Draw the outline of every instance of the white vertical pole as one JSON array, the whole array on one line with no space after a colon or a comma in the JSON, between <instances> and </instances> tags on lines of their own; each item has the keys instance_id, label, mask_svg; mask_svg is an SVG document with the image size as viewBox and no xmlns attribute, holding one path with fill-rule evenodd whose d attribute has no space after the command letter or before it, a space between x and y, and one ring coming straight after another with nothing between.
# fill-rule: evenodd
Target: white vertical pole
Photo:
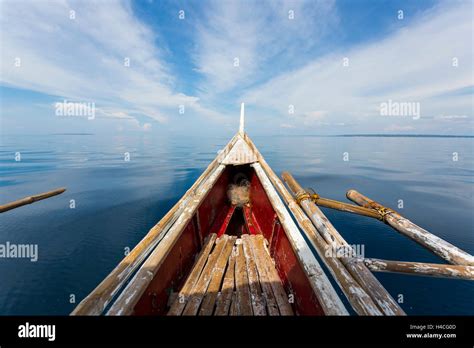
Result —
<instances>
[{"instance_id":1,"label":"white vertical pole","mask_svg":"<svg viewBox=\"0 0 474 348\"><path fill-rule=\"evenodd\" d=\"M241 104L240 121L239 133L242 135L244 134L244 122L245 106L243 102Z\"/></svg>"}]
</instances>

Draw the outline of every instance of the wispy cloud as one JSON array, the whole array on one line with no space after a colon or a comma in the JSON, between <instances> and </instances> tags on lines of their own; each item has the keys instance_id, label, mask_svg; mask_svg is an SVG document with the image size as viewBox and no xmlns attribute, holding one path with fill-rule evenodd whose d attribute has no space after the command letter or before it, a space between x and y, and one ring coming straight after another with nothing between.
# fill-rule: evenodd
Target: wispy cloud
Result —
<instances>
[{"instance_id":1,"label":"wispy cloud","mask_svg":"<svg viewBox=\"0 0 474 348\"><path fill-rule=\"evenodd\" d=\"M2 46L1 81L4 85L82 101L91 101L107 110L110 115L124 113L130 116L141 115L149 117L160 122L166 122L170 115L177 115L179 105L197 109L204 114L209 111L198 104L198 98L180 93L173 88L175 77L169 69L164 58L166 49L164 42L158 34L139 21L134 15L129 2L115 1L23 1L3 1L1 5L1 36ZM20 67L15 66L16 59L20 59Z\"/></svg>"},{"instance_id":2,"label":"wispy cloud","mask_svg":"<svg viewBox=\"0 0 474 348\"><path fill-rule=\"evenodd\" d=\"M228 1L210 1L205 3L207 9L204 20L195 24L197 36L197 48L194 59L198 71L204 75L205 81L201 88L207 95L230 91L235 88L242 89L266 79L282 68L286 69L297 61L301 60L311 48L318 43L321 38L330 27L337 23L337 17L333 1L241 1L232 0Z\"/></svg>"},{"instance_id":3,"label":"wispy cloud","mask_svg":"<svg viewBox=\"0 0 474 348\"><path fill-rule=\"evenodd\" d=\"M205 129L236 128L239 101L249 102L249 120L257 131L298 131L340 132L375 132L389 129L442 132L451 120L453 131L462 130L473 121L473 79L472 24L472 2L442 2L429 11L420 11L408 22L399 22L393 12L393 25L388 36L376 35L377 25L368 29L364 38L351 41L350 28L364 21L360 10L350 25L344 20L349 4L326 0L225 0L190 1L179 5L187 11L186 20L178 21L178 10L169 3L118 1L75 1L59 0L45 1L5 0L0 2L1 48L0 85L38 92L74 102L95 102L98 118L123 124L127 122L136 129L146 130L157 129L154 121L167 124L168 128L192 130L207 121ZM421 118L385 118L380 115L380 104L389 100L396 102L415 102L420 104ZM390 13L384 13L384 26L391 26ZM153 13L158 7L164 11L159 16ZM21 66L15 67L17 57L21 60ZM180 114L181 106L187 111L185 115ZM344 66L344 58L348 58L348 66Z\"/></svg>"},{"instance_id":4,"label":"wispy cloud","mask_svg":"<svg viewBox=\"0 0 474 348\"><path fill-rule=\"evenodd\" d=\"M283 122L290 124L306 124L310 121L315 125L332 125L343 122L353 126L368 129L372 128L370 122L377 122L380 131L386 122L394 123L393 119L387 120L380 117L379 105L389 99L404 102L421 102L422 120L412 124L413 128L425 127L423 116L431 117L442 112L446 114L472 112L472 93L458 95L451 93L474 85L472 70L473 55L472 45L466 44L466 39L473 36L472 4L468 2L455 3L444 4L426 14L412 25L403 29L380 41L364 44L346 51L340 51L316 59L299 69L284 73L259 86L255 87L243 94L242 99L248 102L274 110ZM288 105L294 105L294 114L288 114ZM348 58L348 66L344 66L344 57ZM457 60L459 66L453 66L453 59Z\"/></svg>"},{"instance_id":5,"label":"wispy cloud","mask_svg":"<svg viewBox=\"0 0 474 348\"><path fill-rule=\"evenodd\" d=\"M392 124L383 129L383 130L389 132L393 132L397 133L400 132L413 131L415 128L412 126L408 126L410 125L405 126L393 124Z\"/></svg>"}]
</instances>

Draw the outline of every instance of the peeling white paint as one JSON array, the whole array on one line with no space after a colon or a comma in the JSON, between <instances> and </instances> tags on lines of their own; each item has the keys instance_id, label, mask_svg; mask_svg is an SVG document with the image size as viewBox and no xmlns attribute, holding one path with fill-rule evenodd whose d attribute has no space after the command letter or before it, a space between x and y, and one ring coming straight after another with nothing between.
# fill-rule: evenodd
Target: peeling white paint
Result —
<instances>
[{"instance_id":1,"label":"peeling white paint","mask_svg":"<svg viewBox=\"0 0 474 348\"><path fill-rule=\"evenodd\" d=\"M436 264L416 262L396 261L392 261L376 259L364 259L363 261L372 271L385 272L392 272L413 275L438 277L457 278L459 279L474 280L474 266L458 265L454 265Z\"/></svg>"},{"instance_id":2,"label":"peeling white paint","mask_svg":"<svg viewBox=\"0 0 474 348\"><path fill-rule=\"evenodd\" d=\"M396 212L392 211L385 216L386 222L397 231L412 239L432 252L452 264L474 266L474 256L473 256L435 235L425 230L399 214ZM365 207L367 206L383 208L385 209L385 207L354 190L349 190L346 195L351 200L360 205Z\"/></svg>"},{"instance_id":3,"label":"peeling white paint","mask_svg":"<svg viewBox=\"0 0 474 348\"><path fill-rule=\"evenodd\" d=\"M257 162L257 157L253 150L252 150L240 135L237 141L228 154L220 163L228 165L240 165L252 163Z\"/></svg>"}]
</instances>

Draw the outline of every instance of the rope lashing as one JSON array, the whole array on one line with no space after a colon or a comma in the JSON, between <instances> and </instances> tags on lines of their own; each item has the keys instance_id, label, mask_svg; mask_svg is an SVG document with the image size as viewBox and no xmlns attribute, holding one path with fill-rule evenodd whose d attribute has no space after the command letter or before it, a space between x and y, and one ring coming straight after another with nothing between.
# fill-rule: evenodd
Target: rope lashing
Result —
<instances>
[{"instance_id":1,"label":"rope lashing","mask_svg":"<svg viewBox=\"0 0 474 348\"><path fill-rule=\"evenodd\" d=\"M388 208L383 207L375 209L380 216L380 218L379 219L384 222L386 222L386 216L391 213L394 213L394 211Z\"/></svg>"},{"instance_id":2,"label":"rope lashing","mask_svg":"<svg viewBox=\"0 0 474 348\"><path fill-rule=\"evenodd\" d=\"M300 205L303 200L309 199L316 203L317 201L320 197L313 189L309 188L305 191L303 190L296 194L296 200L299 205Z\"/></svg>"},{"instance_id":3,"label":"rope lashing","mask_svg":"<svg viewBox=\"0 0 474 348\"><path fill-rule=\"evenodd\" d=\"M394 210L381 206L374 202L370 202L363 205L363 208L376 212L378 216L377 218L387 224L386 218L388 215L395 212ZM301 205L301 202L308 199L318 205L318 201L321 197L311 188L307 188L306 190L302 190L296 194L295 198L298 204ZM343 204L345 203L340 203Z\"/></svg>"},{"instance_id":4,"label":"rope lashing","mask_svg":"<svg viewBox=\"0 0 474 348\"><path fill-rule=\"evenodd\" d=\"M366 207L375 210L379 215L379 220L380 220L386 223L386 216L391 213L395 213L395 211L391 209L381 206L374 202L369 202L368 204L364 205Z\"/></svg>"},{"instance_id":5,"label":"rope lashing","mask_svg":"<svg viewBox=\"0 0 474 348\"><path fill-rule=\"evenodd\" d=\"M311 197L307 192L303 190L296 194L296 200L299 206L300 205L302 200L311 199Z\"/></svg>"},{"instance_id":6,"label":"rope lashing","mask_svg":"<svg viewBox=\"0 0 474 348\"><path fill-rule=\"evenodd\" d=\"M317 203L318 199L319 201L320 196L311 188L307 188L307 192L309 192L310 198L314 203Z\"/></svg>"}]
</instances>

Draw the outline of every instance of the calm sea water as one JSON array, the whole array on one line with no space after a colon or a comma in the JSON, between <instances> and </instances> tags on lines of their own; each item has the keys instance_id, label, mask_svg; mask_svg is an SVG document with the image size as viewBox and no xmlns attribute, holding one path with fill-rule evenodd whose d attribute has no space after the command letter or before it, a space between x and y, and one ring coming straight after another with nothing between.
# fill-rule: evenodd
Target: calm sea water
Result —
<instances>
[{"instance_id":1,"label":"calm sea water","mask_svg":"<svg viewBox=\"0 0 474 348\"><path fill-rule=\"evenodd\" d=\"M0 242L39 244L39 257L37 262L21 259L0 259L0 315L27 314L68 314L75 306L70 300L74 294L77 303L102 280L123 257L125 248L132 248L181 196L228 141L228 137L210 138L159 137L147 134L138 136L57 135L20 137L3 136L0 145L0 204L64 185L68 190L59 196L5 213L0 215ZM398 210L411 220L470 253L474 253L473 181L474 175L474 138L386 137L252 137L255 143L277 174L289 169L304 187L312 187L323 196L344 201L346 190L353 188L386 205L397 209L398 201L403 200L404 208ZM380 273L376 275L394 297L404 296L402 306L410 315L474 314L474 282ZM325 213L350 244L364 244L366 257L429 262L442 262L438 258L384 224L372 219L324 209ZM21 152L21 162L14 161L15 152ZM124 152L130 152L130 162L124 161ZM348 152L350 161L343 161L343 152ZM458 161L453 161L453 152L458 152ZM70 208L72 198L76 204L75 210Z\"/></svg>"}]
</instances>

